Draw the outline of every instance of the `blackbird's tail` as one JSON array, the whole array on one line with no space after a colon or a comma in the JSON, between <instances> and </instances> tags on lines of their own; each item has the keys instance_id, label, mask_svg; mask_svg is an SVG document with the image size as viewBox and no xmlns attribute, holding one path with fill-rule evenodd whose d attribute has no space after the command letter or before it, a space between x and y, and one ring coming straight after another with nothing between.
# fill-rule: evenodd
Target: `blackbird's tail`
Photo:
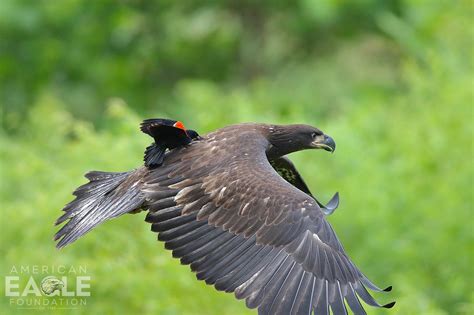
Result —
<instances>
[{"instance_id":1,"label":"blackbird's tail","mask_svg":"<svg viewBox=\"0 0 474 315\"><path fill-rule=\"evenodd\" d=\"M158 166L162 164L164 159L166 149L167 149L166 145L160 142L156 143L153 143L149 146L146 148L144 158L144 163L146 167L153 168Z\"/></svg>"},{"instance_id":2,"label":"blackbird's tail","mask_svg":"<svg viewBox=\"0 0 474 315\"><path fill-rule=\"evenodd\" d=\"M89 183L82 185L74 191L75 199L63 208L64 213L56 222L56 226L66 221L68 222L54 235L54 240L58 241L56 247L61 248L74 241L104 221L121 215L125 213L133 212L141 208L145 199L141 194L142 179L147 169L143 167L133 171L117 173L94 171L88 173L84 176L89 179Z\"/></svg>"}]
</instances>

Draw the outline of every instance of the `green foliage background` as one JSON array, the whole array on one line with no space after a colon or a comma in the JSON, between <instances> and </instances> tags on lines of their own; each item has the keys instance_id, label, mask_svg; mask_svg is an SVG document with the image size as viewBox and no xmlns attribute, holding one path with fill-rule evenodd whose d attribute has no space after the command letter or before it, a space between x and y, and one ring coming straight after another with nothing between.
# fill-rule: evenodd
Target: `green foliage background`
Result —
<instances>
[{"instance_id":1,"label":"green foliage background","mask_svg":"<svg viewBox=\"0 0 474 315\"><path fill-rule=\"evenodd\" d=\"M35 1L5 0L0 2L0 90L1 122L0 137L1 273L8 276L13 265L86 265L93 280L87 306L71 311L83 314L252 314L243 303L196 280L193 274L167 253L143 220L144 214L130 215L108 222L69 247L57 252L52 241L53 224L74 188L85 182L81 174L93 169L112 171L128 170L141 164L143 150L151 141L136 128L142 118L167 117L183 120L189 128L205 133L228 124L251 121L278 123L307 123L317 126L335 138L339 149L334 155L309 150L291 155L314 193L325 201L337 190L341 195L341 207L329 218L350 256L377 285L394 285L393 293L377 296L383 302L397 300L394 310L367 309L370 314L474 314L473 231L473 5L471 1L358 0L354 1L318 0L280 1L179 1L100 0ZM1 314L22 314L27 313L12 306L1 288Z\"/></svg>"}]
</instances>

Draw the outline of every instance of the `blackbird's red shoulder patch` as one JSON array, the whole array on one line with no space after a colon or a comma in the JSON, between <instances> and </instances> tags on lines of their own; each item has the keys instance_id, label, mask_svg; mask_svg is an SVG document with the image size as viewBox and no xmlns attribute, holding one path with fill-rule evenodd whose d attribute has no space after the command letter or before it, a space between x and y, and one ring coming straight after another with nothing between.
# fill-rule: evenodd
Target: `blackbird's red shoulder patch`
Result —
<instances>
[{"instance_id":1,"label":"blackbird's red shoulder patch","mask_svg":"<svg viewBox=\"0 0 474 315\"><path fill-rule=\"evenodd\" d=\"M181 121L177 121L177 122L173 124L173 127L181 129L186 131L186 129L184 125Z\"/></svg>"}]
</instances>

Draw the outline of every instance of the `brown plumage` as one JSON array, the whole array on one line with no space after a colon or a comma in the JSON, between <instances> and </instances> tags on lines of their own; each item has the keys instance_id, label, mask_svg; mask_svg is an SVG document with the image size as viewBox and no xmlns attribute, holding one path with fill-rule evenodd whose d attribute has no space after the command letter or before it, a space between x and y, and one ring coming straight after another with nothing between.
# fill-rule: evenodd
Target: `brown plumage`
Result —
<instances>
[{"instance_id":1,"label":"brown plumage","mask_svg":"<svg viewBox=\"0 0 474 315\"><path fill-rule=\"evenodd\" d=\"M69 244L103 221L121 214L147 210L146 220L176 258L189 265L199 279L227 292L234 292L237 299L245 299L248 307L257 308L260 314L328 314L330 308L333 314L347 314L345 301L355 314L366 314L358 298L373 306L380 306L367 291L365 287L378 291L382 291L369 281L350 260L325 217L338 206L338 194L325 206L315 199L289 159L283 155L303 149L316 148L335 151L334 141L317 129L307 125L291 125L241 124L225 127L201 137L196 135L190 143L166 151L162 164L154 169L144 166L127 173L90 172L85 176L91 181L75 190L76 199L64 208L66 212L56 223L68 221L56 235L59 248ZM392 302L383 307L392 307Z\"/></svg>"}]
</instances>

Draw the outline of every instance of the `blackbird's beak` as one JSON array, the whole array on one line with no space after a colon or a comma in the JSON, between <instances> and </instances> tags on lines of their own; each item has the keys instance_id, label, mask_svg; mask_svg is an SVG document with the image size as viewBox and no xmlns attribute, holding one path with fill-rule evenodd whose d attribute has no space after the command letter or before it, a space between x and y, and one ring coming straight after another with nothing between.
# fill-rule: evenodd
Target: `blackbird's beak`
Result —
<instances>
[{"instance_id":1,"label":"blackbird's beak","mask_svg":"<svg viewBox=\"0 0 474 315\"><path fill-rule=\"evenodd\" d=\"M334 152L336 148L336 145L334 140L330 137L326 135L322 135L317 137L316 137L314 141L311 144L312 147L315 148L319 149L323 149L330 152Z\"/></svg>"}]
</instances>

